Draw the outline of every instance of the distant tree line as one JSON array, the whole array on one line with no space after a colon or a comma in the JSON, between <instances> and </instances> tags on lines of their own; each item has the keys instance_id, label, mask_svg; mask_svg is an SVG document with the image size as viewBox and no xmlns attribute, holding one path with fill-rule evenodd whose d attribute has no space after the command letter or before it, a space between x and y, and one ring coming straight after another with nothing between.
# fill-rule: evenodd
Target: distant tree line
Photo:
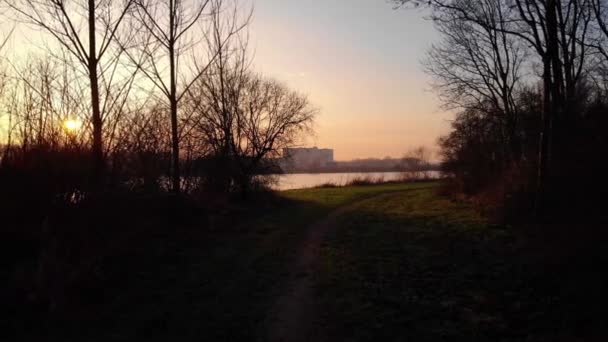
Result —
<instances>
[{"instance_id":1,"label":"distant tree line","mask_svg":"<svg viewBox=\"0 0 608 342\"><path fill-rule=\"evenodd\" d=\"M441 36L441 41L430 49L425 65L426 69L434 78L434 86L446 107L457 111L452 132L440 140L445 170L454 176L461 190L471 194L498 192L504 204L518 206L541 215L555 213L582 203L589 204L601 199L608 188L606 178L607 164L603 155L608 151L607 128L608 32L606 24L608 17L608 2L604 0L441 0L419 1L397 0L396 4L430 7L430 17Z\"/></svg>"},{"instance_id":2,"label":"distant tree line","mask_svg":"<svg viewBox=\"0 0 608 342\"><path fill-rule=\"evenodd\" d=\"M382 159L376 158L372 158L356 159L348 161L336 161L322 165L317 165L313 166L307 165L298 165L293 163L288 156L284 156L279 163L283 172L290 173L343 173L352 172L356 173L361 172L405 172L410 173L413 178L426 178L424 177L415 177L419 174L429 171L439 171L439 164L431 162L431 154L429 149L421 146L410 150L404 154L403 158L395 158L387 157Z\"/></svg>"}]
</instances>

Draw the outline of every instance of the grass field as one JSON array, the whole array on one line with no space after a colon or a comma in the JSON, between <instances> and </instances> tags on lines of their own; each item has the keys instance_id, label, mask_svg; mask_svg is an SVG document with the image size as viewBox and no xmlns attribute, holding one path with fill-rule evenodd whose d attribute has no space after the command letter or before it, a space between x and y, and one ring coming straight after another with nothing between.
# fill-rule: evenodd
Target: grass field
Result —
<instances>
[{"instance_id":1,"label":"grass field","mask_svg":"<svg viewBox=\"0 0 608 342\"><path fill-rule=\"evenodd\" d=\"M586 314L572 313L570 304L561 300L563 288L554 285L559 276L528 258L529 247L510 229L490 223L468 204L437 195L437 183L411 183L338 188L295 190L226 209L208 216L204 221L184 223L169 229L150 219L141 230L150 232L121 253L105 259L100 267L104 282L91 287L103 287L103 300L90 303L68 319L51 319L41 328L38 321L23 322L18 330L61 340L97 341L124 341L144 339L151 341L266 341L269 313L281 292L299 247L311 226L338 208L349 207L349 211L339 217L322 244L319 268L314 277L316 310L321 331L332 341L393 341L397 340L434 341L554 340L564 332L554 327L565 327L566 336L577 336L579 329L587 332L598 324L598 313L605 309L601 300ZM601 289L605 283L593 283Z\"/></svg>"},{"instance_id":2,"label":"grass field","mask_svg":"<svg viewBox=\"0 0 608 342\"><path fill-rule=\"evenodd\" d=\"M501 334L507 327L506 318L497 313L496 303L491 303L509 284L493 282L492 277L504 278L506 270L496 263L505 262L503 257L497 257L498 250L491 247L499 241L501 245L508 244L509 234L499 227L491 226L470 206L437 196L435 187L378 196L363 202L352 214L342 218L336 230L323 248L323 263L318 279L321 311L326 313L325 320L330 336L356 341L394 340L398 338L425 341L449 340L480 337L489 331Z\"/></svg>"},{"instance_id":3,"label":"grass field","mask_svg":"<svg viewBox=\"0 0 608 342\"><path fill-rule=\"evenodd\" d=\"M323 328L328 340L375 341L600 341L606 322L606 297L601 287L607 285L605 276L589 271L589 255L580 253L574 258L548 261L546 255L555 255L555 250L540 252L538 247L548 243L548 237L539 243L517 229L491 224L467 203L455 201L438 195L434 186L378 196L362 202L355 211L343 217L322 249L322 264L317 278L318 312L323 313ZM593 261L602 264L597 256Z\"/></svg>"},{"instance_id":4,"label":"grass field","mask_svg":"<svg viewBox=\"0 0 608 342\"><path fill-rule=\"evenodd\" d=\"M200 340L202 335L208 340L265 340L266 316L280 290L291 260L309 225L322 218L336 208L377 194L427 186L415 184L327 189L310 189L285 192L275 196L265 197L256 202L230 206L225 211L211 214L204 222L183 222L168 230L165 221L146 219L138 230L145 233L119 253L104 259L99 271L103 274L103 284L91 284L92 294L87 293L87 289L79 289L78 299L82 312L66 319L53 317L42 326L37 319L16 322L15 329L21 333L65 337L88 341L133 340L142 337L152 341L172 339L183 340ZM103 286L101 301L99 294L98 286ZM95 299L88 303L89 296Z\"/></svg>"}]
</instances>

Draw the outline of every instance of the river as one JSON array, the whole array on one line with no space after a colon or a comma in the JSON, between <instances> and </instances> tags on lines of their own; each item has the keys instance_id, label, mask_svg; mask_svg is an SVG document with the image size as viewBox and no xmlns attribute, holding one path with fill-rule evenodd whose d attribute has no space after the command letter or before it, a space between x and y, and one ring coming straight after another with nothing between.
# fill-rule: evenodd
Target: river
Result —
<instances>
[{"instance_id":1,"label":"river","mask_svg":"<svg viewBox=\"0 0 608 342\"><path fill-rule=\"evenodd\" d=\"M278 176L278 182L274 186L275 189L281 191L316 187L325 184L332 184L340 186L344 185L356 179L366 179L388 181L395 181L404 179L412 175L404 172L377 172L375 173L329 173L307 174L286 174ZM426 177L433 179L438 179L442 175L437 171L426 171Z\"/></svg>"}]
</instances>

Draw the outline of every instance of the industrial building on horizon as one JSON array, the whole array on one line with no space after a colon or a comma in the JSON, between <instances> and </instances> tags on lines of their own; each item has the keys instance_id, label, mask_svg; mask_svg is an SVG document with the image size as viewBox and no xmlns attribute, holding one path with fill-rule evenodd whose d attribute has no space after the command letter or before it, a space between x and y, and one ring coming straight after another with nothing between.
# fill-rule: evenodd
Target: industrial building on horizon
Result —
<instances>
[{"instance_id":1,"label":"industrial building on horizon","mask_svg":"<svg viewBox=\"0 0 608 342\"><path fill-rule=\"evenodd\" d=\"M317 147L313 147L311 148L287 148L283 149L284 169L290 170L315 169L322 169L334 164L334 149L321 149Z\"/></svg>"}]
</instances>

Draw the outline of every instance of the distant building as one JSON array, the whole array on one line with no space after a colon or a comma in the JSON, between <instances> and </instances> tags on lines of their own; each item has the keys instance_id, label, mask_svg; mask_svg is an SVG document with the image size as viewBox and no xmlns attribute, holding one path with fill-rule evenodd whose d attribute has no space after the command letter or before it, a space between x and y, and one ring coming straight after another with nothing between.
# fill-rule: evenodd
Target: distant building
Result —
<instances>
[{"instance_id":1,"label":"distant building","mask_svg":"<svg viewBox=\"0 0 608 342\"><path fill-rule=\"evenodd\" d=\"M286 148L283 150L283 154L289 169L301 170L305 169L308 170L317 169L326 167L334 162L334 149L320 149L316 147L312 148Z\"/></svg>"}]
</instances>

